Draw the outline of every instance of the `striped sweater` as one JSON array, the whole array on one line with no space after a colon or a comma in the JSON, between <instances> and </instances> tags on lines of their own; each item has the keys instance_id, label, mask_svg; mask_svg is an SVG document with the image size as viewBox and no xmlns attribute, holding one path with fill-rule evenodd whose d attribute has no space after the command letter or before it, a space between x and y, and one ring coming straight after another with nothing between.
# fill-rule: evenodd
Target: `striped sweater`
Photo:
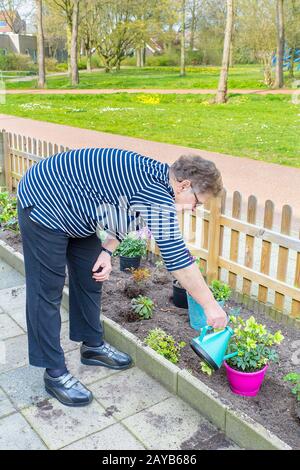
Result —
<instances>
[{"instance_id":1,"label":"striped sweater","mask_svg":"<svg viewBox=\"0 0 300 470\"><path fill-rule=\"evenodd\" d=\"M22 208L34 206L30 214L32 220L49 228L64 231L69 237L85 237L95 233L97 229L106 231L109 235L122 241L128 232L147 225L159 248L167 269L172 271L189 266L193 262L184 242L179 228L174 200L175 195L169 180L169 165L131 151L111 148L85 148L56 154L40 161L28 169L18 184L17 192Z\"/></svg>"}]
</instances>

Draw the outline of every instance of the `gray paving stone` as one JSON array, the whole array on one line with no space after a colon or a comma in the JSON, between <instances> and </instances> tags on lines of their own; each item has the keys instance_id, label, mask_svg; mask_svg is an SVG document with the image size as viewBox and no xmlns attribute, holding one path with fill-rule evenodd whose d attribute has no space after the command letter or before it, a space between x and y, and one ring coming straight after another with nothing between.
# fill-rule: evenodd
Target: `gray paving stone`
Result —
<instances>
[{"instance_id":1,"label":"gray paving stone","mask_svg":"<svg viewBox=\"0 0 300 470\"><path fill-rule=\"evenodd\" d=\"M12 312L17 308L23 307L25 305L26 297L26 290L25 285L20 285L22 286L7 288L9 289L4 289L0 290L0 305L4 311L8 313Z\"/></svg>"},{"instance_id":2,"label":"gray paving stone","mask_svg":"<svg viewBox=\"0 0 300 470\"><path fill-rule=\"evenodd\" d=\"M171 397L122 421L125 426L139 438L147 448L159 450L160 449L168 450L187 449L187 443L192 439L196 440L200 443L213 437L219 431L188 405L177 397Z\"/></svg>"},{"instance_id":3,"label":"gray paving stone","mask_svg":"<svg viewBox=\"0 0 300 470\"><path fill-rule=\"evenodd\" d=\"M115 424L99 432L65 447L63 450L131 450L143 450L144 446L126 429L120 424Z\"/></svg>"},{"instance_id":4,"label":"gray paving stone","mask_svg":"<svg viewBox=\"0 0 300 470\"><path fill-rule=\"evenodd\" d=\"M0 374L0 385L17 408L21 409L38 403L49 397L48 393L44 390L43 373L45 370L31 366L26 366Z\"/></svg>"},{"instance_id":5,"label":"gray paving stone","mask_svg":"<svg viewBox=\"0 0 300 470\"><path fill-rule=\"evenodd\" d=\"M7 397L4 392L0 389L0 418L1 418L10 414L16 411L13 405L9 399Z\"/></svg>"},{"instance_id":6,"label":"gray paving stone","mask_svg":"<svg viewBox=\"0 0 300 470\"><path fill-rule=\"evenodd\" d=\"M89 387L93 392L96 399L118 419L122 419L128 416L132 415L165 399L171 396L170 392L145 373L135 367L132 368L95 383Z\"/></svg>"},{"instance_id":7,"label":"gray paving stone","mask_svg":"<svg viewBox=\"0 0 300 470\"><path fill-rule=\"evenodd\" d=\"M9 312L9 316L26 332L27 332L26 316L25 307L25 303L24 306L19 307L14 309L14 310Z\"/></svg>"},{"instance_id":8,"label":"gray paving stone","mask_svg":"<svg viewBox=\"0 0 300 470\"><path fill-rule=\"evenodd\" d=\"M3 349L4 360L0 359L0 373L23 366L28 364L28 355L27 336L24 334L17 337L8 339L0 342L1 350Z\"/></svg>"},{"instance_id":9,"label":"gray paving stone","mask_svg":"<svg viewBox=\"0 0 300 470\"><path fill-rule=\"evenodd\" d=\"M80 359L80 352L78 348L77 349L69 352L65 354L66 361L69 371L82 382L87 385L110 376L117 374L120 372L104 367L88 366L81 364Z\"/></svg>"},{"instance_id":10,"label":"gray paving stone","mask_svg":"<svg viewBox=\"0 0 300 470\"><path fill-rule=\"evenodd\" d=\"M23 276L17 271L7 263L1 259L0 260L0 289L5 289L18 285L24 284L25 280L24 276Z\"/></svg>"},{"instance_id":11,"label":"gray paving stone","mask_svg":"<svg viewBox=\"0 0 300 470\"><path fill-rule=\"evenodd\" d=\"M61 345L65 353L69 352L70 351L78 349L80 345L81 344L70 340L69 337L69 322L67 321L61 324Z\"/></svg>"},{"instance_id":12,"label":"gray paving stone","mask_svg":"<svg viewBox=\"0 0 300 470\"><path fill-rule=\"evenodd\" d=\"M26 421L22 415L18 413L15 413L0 420L0 450L45 450L46 447L38 436Z\"/></svg>"},{"instance_id":13,"label":"gray paving stone","mask_svg":"<svg viewBox=\"0 0 300 470\"><path fill-rule=\"evenodd\" d=\"M24 334L24 332L20 327L14 320L10 318L8 314L4 314L0 316L0 340L2 340L18 336Z\"/></svg>"},{"instance_id":14,"label":"gray paving stone","mask_svg":"<svg viewBox=\"0 0 300 470\"><path fill-rule=\"evenodd\" d=\"M85 407L73 408L64 406L55 399L47 399L35 406L23 410L22 412L33 428L38 434L50 449L58 449L89 435L97 432L116 422L109 412L108 414L95 400L89 405Z\"/></svg>"}]
</instances>

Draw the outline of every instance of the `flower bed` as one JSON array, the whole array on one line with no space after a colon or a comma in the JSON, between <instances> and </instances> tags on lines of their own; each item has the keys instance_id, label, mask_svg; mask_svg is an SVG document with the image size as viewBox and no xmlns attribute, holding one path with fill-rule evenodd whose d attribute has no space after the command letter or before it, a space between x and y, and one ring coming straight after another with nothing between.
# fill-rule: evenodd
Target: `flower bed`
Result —
<instances>
[{"instance_id":1,"label":"flower bed","mask_svg":"<svg viewBox=\"0 0 300 470\"><path fill-rule=\"evenodd\" d=\"M289 384L282 378L293 369L291 359L294 343L299 337L299 331L280 323L280 328L285 338L278 350L280 359L279 364L270 365L265 380L259 393L256 397L242 397L231 393L226 376L226 372L224 367L209 377L201 372L200 360L189 346L190 340L198 334L190 327L187 310L175 307L172 303L172 276L168 273L159 276L154 266L148 261L142 261L142 267L150 270L152 276L146 279L143 285L143 294L154 301L155 307L152 317L144 320L132 313L132 299L125 288L129 278L127 273L119 272L119 259L113 259L113 270L110 280L104 283L103 290L102 310L103 314L134 334L143 341L150 331L159 327L172 336L178 343L185 342L186 346L182 348L178 365L181 369L186 369L219 394L224 402L239 410L244 411L251 417L275 434L292 447L298 449L300 448L300 428L295 409L295 400L291 393ZM7 231L1 233L1 238L18 251L22 252L20 237ZM258 322L264 323L271 332L275 333L278 329L278 325L274 320L256 312L254 315ZM244 318L248 318L254 313L246 307L241 305L240 315ZM238 307L237 303L229 300L225 305L226 311Z\"/></svg>"}]
</instances>

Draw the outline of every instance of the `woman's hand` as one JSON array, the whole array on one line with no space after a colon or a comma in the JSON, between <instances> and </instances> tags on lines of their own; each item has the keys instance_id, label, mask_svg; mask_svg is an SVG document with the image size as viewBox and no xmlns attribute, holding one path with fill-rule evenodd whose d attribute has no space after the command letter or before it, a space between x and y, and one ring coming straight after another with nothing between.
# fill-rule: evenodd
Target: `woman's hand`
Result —
<instances>
[{"instance_id":1,"label":"woman's hand","mask_svg":"<svg viewBox=\"0 0 300 470\"><path fill-rule=\"evenodd\" d=\"M203 306L205 315L206 315L207 320L207 324L211 326L216 329L219 328L225 328L228 322L227 314L226 313L221 307L216 300L213 301Z\"/></svg>"},{"instance_id":2,"label":"woman's hand","mask_svg":"<svg viewBox=\"0 0 300 470\"><path fill-rule=\"evenodd\" d=\"M110 274L112 270L111 260L111 256L106 252L102 251L92 269L92 275L93 279L97 282L102 282L109 279Z\"/></svg>"}]
</instances>

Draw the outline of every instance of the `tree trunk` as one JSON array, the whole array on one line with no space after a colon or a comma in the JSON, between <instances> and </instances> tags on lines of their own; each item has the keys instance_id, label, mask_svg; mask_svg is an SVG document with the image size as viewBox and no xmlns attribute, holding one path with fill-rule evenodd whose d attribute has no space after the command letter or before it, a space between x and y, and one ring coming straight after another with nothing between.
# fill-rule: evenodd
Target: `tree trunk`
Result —
<instances>
[{"instance_id":1,"label":"tree trunk","mask_svg":"<svg viewBox=\"0 0 300 470\"><path fill-rule=\"evenodd\" d=\"M195 33L196 25L196 0L193 0L191 14L191 18L190 37L190 43L189 45L191 52L194 48Z\"/></svg>"},{"instance_id":2,"label":"tree trunk","mask_svg":"<svg viewBox=\"0 0 300 470\"><path fill-rule=\"evenodd\" d=\"M226 102L227 98L228 76L229 67L230 59L230 50L233 27L234 0L227 0L227 14L225 34L224 43L223 53L222 66L219 82L218 89L215 99L215 103L221 104Z\"/></svg>"},{"instance_id":3,"label":"tree trunk","mask_svg":"<svg viewBox=\"0 0 300 470\"><path fill-rule=\"evenodd\" d=\"M276 68L275 77L274 88L282 88L284 85L284 75L283 70L284 50L284 9L283 5L285 0L277 0L276 6L277 28L277 53Z\"/></svg>"},{"instance_id":4,"label":"tree trunk","mask_svg":"<svg viewBox=\"0 0 300 470\"><path fill-rule=\"evenodd\" d=\"M38 88L45 88L45 59L44 42L43 25L42 0L36 0L37 14L37 38L38 60Z\"/></svg>"},{"instance_id":5,"label":"tree trunk","mask_svg":"<svg viewBox=\"0 0 300 470\"><path fill-rule=\"evenodd\" d=\"M88 47L86 51L87 57L87 65L86 69L89 74L92 70L92 58L91 49L89 48Z\"/></svg>"},{"instance_id":6,"label":"tree trunk","mask_svg":"<svg viewBox=\"0 0 300 470\"><path fill-rule=\"evenodd\" d=\"M182 0L182 5L181 32L181 51L180 70L180 76L185 76L185 16L186 4L186 0Z\"/></svg>"},{"instance_id":7,"label":"tree trunk","mask_svg":"<svg viewBox=\"0 0 300 470\"><path fill-rule=\"evenodd\" d=\"M294 63L296 51L296 47L294 45L291 49L291 51L290 55L291 55L290 59L289 76L289 77L293 79L294 77Z\"/></svg>"},{"instance_id":8,"label":"tree trunk","mask_svg":"<svg viewBox=\"0 0 300 470\"><path fill-rule=\"evenodd\" d=\"M72 24L68 24L67 27L67 55L68 73L69 77L71 77L71 52L72 28Z\"/></svg>"},{"instance_id":9,"label":"tree trunk","mask_svg":"<svg viewBox=\"0 0 300 470\"><path fill-rule=\"evenodd\" d=\"M71 82L72 86L76 86L79 84L78 61L78 30L79 8L79 0L74 0L74 4L72 20L72 27L71 50Z\"/></svg>"}]
</instances>

